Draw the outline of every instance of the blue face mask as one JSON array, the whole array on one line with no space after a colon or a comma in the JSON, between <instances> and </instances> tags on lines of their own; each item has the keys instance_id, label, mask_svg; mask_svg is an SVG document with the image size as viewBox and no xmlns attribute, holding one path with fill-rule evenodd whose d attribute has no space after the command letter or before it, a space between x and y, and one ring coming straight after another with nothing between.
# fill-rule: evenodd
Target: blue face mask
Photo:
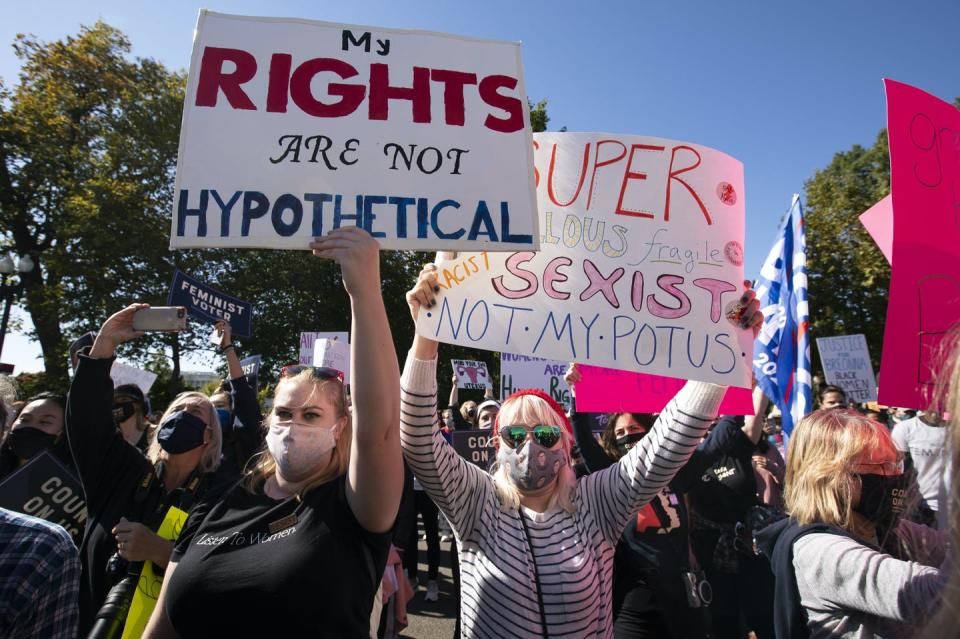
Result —
<instances>
[{"instance_id":1,"label":"blue face mask","mask_svg":"<svg viewBox=\"0 0 960 639\"><path fill-rule=\"evenodd\" d=\"M221 428L226 431L230 429L232 425L231 413L230 410L222 408L217 408L216 410Z\"/></svg>"},{"instance_id":2,"label":"blue face mask","mask_svg":"<svg viewBox=\"0 0 960 639\"><path fill-rule=\"evenodd\" d=\"M163 450L171 454L178 454L188 452L204 444L203 437L206 426L202 419L186 411L176 411L170 415L160 424L157 439Z\"/></svg>"}]
</instances>

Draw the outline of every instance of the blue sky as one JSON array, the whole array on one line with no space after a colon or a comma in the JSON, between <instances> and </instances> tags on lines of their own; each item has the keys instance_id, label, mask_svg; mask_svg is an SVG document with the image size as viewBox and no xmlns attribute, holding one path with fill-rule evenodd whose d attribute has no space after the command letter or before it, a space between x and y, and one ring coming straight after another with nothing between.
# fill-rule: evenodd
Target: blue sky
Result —
<instances>
[{"instance_id":1,"label":"blue sky","mask_svg":"<svg viewBox=\"0 0 960 639\"><path fill-rule=\"evenodd\" d=\"M219 1L204 6L215 11L253 15L289 16L399 28L421 28L473 36L522 41L527 88L531 99L549 99L550 128L640 134L690 141L720 149L745 164L747 215L745 266L749 277L757 273L793 193L837 152L856 144L870 145L885 123L884 76L897 79L949 100L960 94L960 43L955 26L960 23L960 0L801 2L690 1L686 2L425 2L351 1L299 2L275 0L269 3ZM30 32L46 40L60 39L101 18L129 35L136 56L152 57L173 68L187 68L199 4L177 1L156 2L87 0L83 2L38 1L5 3L0 29L0 78L13 83L19 66L10 46L17 32ZM18 363L18 371L39 369L38 349L21 336L9 336L2 360Z\"/></svg>"}]
</instances>

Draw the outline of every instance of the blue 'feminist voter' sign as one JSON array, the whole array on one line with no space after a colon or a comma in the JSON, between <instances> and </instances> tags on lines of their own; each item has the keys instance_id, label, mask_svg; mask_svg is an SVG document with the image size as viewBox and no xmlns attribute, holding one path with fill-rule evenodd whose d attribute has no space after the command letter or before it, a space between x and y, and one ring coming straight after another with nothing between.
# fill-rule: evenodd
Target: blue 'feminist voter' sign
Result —
<instances>
[{"instance_id":1,"label":"blue 'feminist voter' sign","mask_svg":"<svg viewBox=\"0 0 960 639\"><path fill-rule=\"evenodd\" d=\"M249 337L252 332L251 324L252 304L246 302L215 289L177 270L174 277L168 301L169 306L185 306L189 314L202 320L213 322L224 320L230 324L234 336Z\"/></svg>"}]
</instances>

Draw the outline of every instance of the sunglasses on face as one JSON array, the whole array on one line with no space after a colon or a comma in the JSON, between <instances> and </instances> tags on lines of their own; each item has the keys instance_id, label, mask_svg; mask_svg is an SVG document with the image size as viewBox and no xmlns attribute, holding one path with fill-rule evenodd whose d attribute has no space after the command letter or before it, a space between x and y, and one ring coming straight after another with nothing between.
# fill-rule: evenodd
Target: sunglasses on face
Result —
<instances>
[{"instance_id":1,"label":"sunglasses on face","mask_svg":"<svg viewBox=\"0 0 960 639\"><path fill-rule=\"evenodd\" d=\"M896 461L876 462L864 462L857 464L858 474L875 474L896 475L904 473L905 464L903 458Z\"/></svg>"},{"instance_id":2,"label":"sunglasses on face","mask_svg":"<svg viewBox=\"0 0 960 639\"><path fill-rule=\"evenodd\" d=\"M561 437L561 427L552 425L538 425L531 427L520 425L507 425L500 428L499 433L502 440L509 448L514 449L520 447L527 439L529 434L533 436L534 441L545 448L551 448L559 442Z\"/></svg>"},{"instance_id":3,"label":"sunglasses on face","mask_svg":"<svg viewBox=\"0 0 960 639\"><path fill-rule=\"evenodd\" d=\"M289 365L281 368L280 373L280 377L294 377L305 371L309 371L314 378L324 380L338 379L342 384L344 381L344 373L336 369L325 367L320 367L301 365Z\"/></svg>"}]
</instances>

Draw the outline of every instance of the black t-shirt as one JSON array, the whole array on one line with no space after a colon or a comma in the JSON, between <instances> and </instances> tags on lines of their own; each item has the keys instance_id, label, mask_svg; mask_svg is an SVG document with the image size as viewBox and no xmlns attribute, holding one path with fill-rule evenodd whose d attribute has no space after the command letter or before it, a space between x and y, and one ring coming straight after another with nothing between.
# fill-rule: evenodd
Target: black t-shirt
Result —
<instances>
[{"instance_id":1,"label":"black t-shirt","mask_svg":"<svg viewBox=\"0 0 960 639\"><path fill-rule=\"evenodd\" d=\"M347 503L345 475L307 492L302 501L295 497L277 501L261 493L252 493L238 483L217 504L196 506L181 534L170 561L178 563L166 589L166 613L180 636L369 637L369 620L375 595L385 567L391 534L367 532L359 523Z\"/></svg>"},{"instance_id":2,"label":"black t-shirt","mask_svg":"<svg viewBox=\"0 0 960 639\"><path fill-rule=\"evenodd\" d=\"M718 523L733 524L742 520L747 510L758 503L756 495L756 483L752 462L754 445L742 431L743 417L726 416L722 418L715 428L717 435L712 434L703 444L710 444L715 450L707 451L707 458L713 457L716 452L723 451L719 458L703 471L700 481L689 489L690 506L695 514Z\"/></svg>"}]
</instances>

